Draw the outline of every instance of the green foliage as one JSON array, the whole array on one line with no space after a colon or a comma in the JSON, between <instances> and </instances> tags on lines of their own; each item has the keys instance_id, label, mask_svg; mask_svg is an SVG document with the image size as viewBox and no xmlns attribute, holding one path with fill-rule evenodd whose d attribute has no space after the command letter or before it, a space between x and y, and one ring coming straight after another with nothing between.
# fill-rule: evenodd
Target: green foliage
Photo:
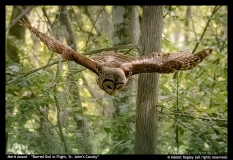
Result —
<instances>
[{"instance_id":1,"label":"green foliage","mask_svg":"<svg viewBox=\"0 0 233 160\"><path fill-rule=\"evenodd\" d=\"M134 90L123 90L115 97L108 96L97 86L94 74L80 66L70 67L66 62L62 64L57 75L57 65L53 65L19 78L27 73L58 60L57 55L53 54L40 43L36 45L36 41L31 39L27 30L25 43L12 37L8 37L12 44L17 46L20 59L19 64L6 57L6 83L19 79L13 83L6 85L6 130L8 134L7 152L17 154L61 154L66 153L58 123L58 118L65 139L68 153L73 154L134 154L135 121L136 114L135 107L136 85ZM228 74L227 61L227 6L222 6L213 14L205 32L204 30L215 6L191 6L190 20L186 20L186 6L165 6L164 11L164 28L162 42L162 51L171 53L183 50L193 50L198 43L197 50L210 46L215 48L210 57L191 71L178 72L174 75L167 74L160 75L159 115L158 146L158 154L227 154L228 125L227 116L227 93L227 78ZM111 32L111 26L108 28L105 20L112 16L111 6L107 6L95 24L95 19L102 8L101 6L69 6L70 19L75 29L78 45L78 52L92 50L111 46L114 39L106 33ZM54 6L41 6L31 11L29 19L36 28L40 20L44 22L49 19L52 23L52 31L55 37L57 30L61 29L57 23L58 7ZM39 30L47 34L51 26L46 23L39 23ZM117 10L120 14L116 21L128 21L127 17L123 17L124 8L120 6ZM6 23L9 24L12 8L6 5ZM135 55L136 50L121 50L129 55ZM77 90L80 94L80 100L72 93ZM60 107L60 115L58 116L57 102ZM45 7L48 16L42 11ZM94 24L94 30L90 31ZM73 84L71 88L68 84Z\"/></svg>"},{"instance_id":2,"label":"green foliage","mask_svg":"<svg viewBox=\"0 0 233 160\"><path fill-rule=\"evenodd\" d=\"M227 109L227 74L223 74L227 63L227 47L226 34L223 29L226 24L224 21L219 22L217 16L222 15L220 17L226 20L225 14L223 11L225 7L223 5L211 20L212 25L207 26L207 30L205 31L197 29L198 25L206 26L206 23L195 23L199 19L195 17L198 10L201 11L199 16L204 16L206 12L205 10L213 11L214 7L205 7L191 7L192 11L192 27L188 26L183 26L186 24L174 21L174 24L181 28L186 27L187 30L190 27L197 37L193 37L193 33L187 35L189 40L201 37L202 34L204 34L200 44L202 49L206 46L214 46L215 48L212 55L198 66L191 71L181 72L177 73L180 75L172 79L167 75L161 75L160 84L160 90L163 97L167 97L171 96L171 93L176 93L173 97L173 99L159 100L159 104L163 110L160 113L159 145L158 145L160 153L164 154L169 153L194 154L211 154L215 153L220 154L227 154ZM165 25L170 24L170 18L165 18ZM172 43L173 42L167 43L171 49L173 48ZM168 128L172 125L173 131L165 129ZM172 35L168 31L169 35L165 33L164 37ZM176 10L171 14L179 14ZM164 78L171 79L170 81L164 80ZM164 44L164 50L168 45ZM208 16L204 18L208 21ZM178 141L174 138L178 136ZM193 41L194 45L197 42ZM175 133L177 129L179 132ZM170 134L163 134L167 132ZM185 44L185 38L183 42Z\"/></svg>"}]
</instances>

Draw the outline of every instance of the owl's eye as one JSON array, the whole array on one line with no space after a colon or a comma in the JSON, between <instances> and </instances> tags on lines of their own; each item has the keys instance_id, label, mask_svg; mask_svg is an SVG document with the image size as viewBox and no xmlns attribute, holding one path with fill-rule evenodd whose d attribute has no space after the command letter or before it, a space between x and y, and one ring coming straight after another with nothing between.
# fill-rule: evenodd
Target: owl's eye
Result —
<instances>
[{"instance_id":1,"label":"owl's eye","mask_svg":"<svg viewBox=\"0 0 233 160\"><path fill-rule=\"evenodd\" d=\"M108 85L107 86L108 89L112 89L112 87Z\"/></svg>"}]
</instances>

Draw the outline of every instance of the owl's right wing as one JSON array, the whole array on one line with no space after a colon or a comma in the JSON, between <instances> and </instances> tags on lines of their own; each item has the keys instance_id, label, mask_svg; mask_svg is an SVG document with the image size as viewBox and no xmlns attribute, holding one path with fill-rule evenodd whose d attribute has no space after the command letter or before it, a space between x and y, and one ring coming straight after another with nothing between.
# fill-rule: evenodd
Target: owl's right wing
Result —
<instances>
[{"instance_id":1,"label":"owl's right wing","mask_svg":"<svg viewBox=\"0 0 233 160\"><path fill-rule=\"evenodd\" d=\"M101 70L102 66L98 62L91 59L73 50L72 48L58 40L57 41L54 37L50 37L45 34L40 32L35 28L33 27L28 23L24 20L22 21L18 21L20 22L19 24L26 27L31 30L31 32L35 34L40 40L42 42L48 47L48 49L56 53L61 54L62 58L66 59L67 60L74 61L79 64L90 70L98 75L99 70Z\"/></svg>"},{"instance_id":2,"label":"owl's right wing","mask_svg":"<svg viewBox=\"0 0 233 160\"><path fill-rule=\"evenodd\" d=\"M195 67L196 66L206 58L213 50L212 48L206 48L194 54L192 54L189 52L183 52L170 54L170 53L165 54L161 55L157 53L153 53L149 56L144 56L137 59L129 63L125 63L120 66L125 72L127 78L128 77L136 74L143 73L173 73L177 71L178 70L189 70Z\"/></svg>"}]
</instances>

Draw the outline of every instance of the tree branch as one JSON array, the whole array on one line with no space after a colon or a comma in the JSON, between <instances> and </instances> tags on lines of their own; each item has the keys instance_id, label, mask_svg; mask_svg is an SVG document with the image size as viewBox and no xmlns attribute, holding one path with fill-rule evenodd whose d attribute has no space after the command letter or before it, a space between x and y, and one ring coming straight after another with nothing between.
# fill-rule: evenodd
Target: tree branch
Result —
<instances>
[{"instance_id":1,"label":"tree branch","mask_svg":"<svg viewBox=\"0 0 233 160\"><path fill-rule=\"evenodd\" d=\"M6 32L19 21L19 19L23 17L23 16L29 12L30 12L33 7L34 6L28 6L26 9L13 20L11 22L6 29Z\"/></svg>"},{"instance_id":2,"label":"tree branch","mask_svg":"<svg viewBox=\"0 0 233 160\"><path fill-rule=\"evenodd\" d=\"M85 44L86 48L85 50L86 52L87 48L91 34L89 34L92 33L92 32L97 21L99 17L104 10L105 7L104 6L97 16L96 20L95 21L92 26L90 33L89 33L88 38L86 42L86 46ZM91 17L90 16L90 18L91 18Z\"/></svg>"},{"instance_id":3,"label":"tree branch","mask_svg":"<svg viewBox=\"0 0 233 160\"><path fill-rule=\"evenodd\" d=\"M115 46L107 48L99 49L96 50L83 53L85 55L91 55L97 53L99 53L105 51L110 51L122 49L135 49L139 50L138 47L138 45L134 44L130 44L128 45L123 45Z\"/></svg>"},{"instance_id":4,"label":"tree branch","mask_svg":"<svg viewBox=\"0 0 233 160\"><path fill-rule=\"evenodd\" d=\"M58 131L52 123L43 113L40 109L37 109L49 123L56 132L61 136L60 132Z\"/></svg>"},{"instance_id":5,"label":"tree branch","mask_svg":"<svg viewBox=\"0 0 233 160\"><path fill-rule=\"evenodd\" d=\"M169 113L176 115L187 117L197 119L199 119L211 121L219 121L226 122L229 120L225 119L221 119L213 118L208 118L198 117L187 114L183 112L173 112L165 107L161 106L158 106L164 108L169 111ZM166 113L160 111L160 113L161 113L164 114L162 113L166 114Z\"/></svg>"},{"instance_id":6,"label":"tree branch","mask_svg":"<svg viewBox=\"0 0 233 160\"><path fill-rule=\"evenodd\" d=\"M205 142L210 146L219 154L219 152L216 146L215 146L209 142L208 141L202 133L198 133L194 130L183 123L182 123L178 121L178 123L184 126L191 131L197 135ZM176 119L168 114L165 115L170 116L170 118L174 119Z\"/></svg>"},{"instance_id":7,"label":"tree branch","mask_svg":"<svg viewBox=\"0 0 233 160\"><path fill-rule=\"evenodd\" d=\"M6 83L6 85L10 85L9 84L17 82L21 79L33 73L46 68L58 63L60 61L56 61L54 62L49 64L38 68L34 70L30 71L27 73L21 76L10 81ZM65 60L62 60L63 63Z\"/></svg>"},{"instance_id":8,"label":"tree branch","mask_svg":"<svg viewBox=\"0 0 233 160\"><path fill-rule=\"evenodd\" d=\"M61 56L58 64L57 67L57 69L54 81L53 92L54 92L53 95L55 102L55 103L57 110L57 114L58 126L60 134L61 140L63 142L64 146L65 152L68 153L67 147L64 135L63 134L61 125L60 120L60 115L59 117L60 113L60 106L57 99L56 94L57 90L56 89L58 79L60 67L61 65Z\"/></svg>"},{"instance_id":9,"label":"tree branch","mask_svg":"<svg viewBox=\"0 0 233 160\"><path fill-rule=\"evenodd\" d=\"M64 25L66 27L69 37L66 37L67 42L67 46L68 44L73 50L77 50L77 43L75 37L75 33L72 26L68 12L67 8L66 6L62 6L60 7L61 12L60 19L59 19L62 25Z\"/></svg>"},{"instance_id":10,"label":"tree branch","mask_svg":"<svg viewBox=\"0 0 233 160\"><path fill-rule=\"evenodd\" d=\"M46 10L44 6L42 7L42 11L44 15L48 21L49 25L51 26L52 23L51 22L46 12Z\"/></svg>"},{"instance_id":11,"label":"tree branch","mask_svg":"<svg viewBox=\"0 0 233 160\"><path fill-rule=\"evenodd\" d=\"M214 8L210 17L207 22L205 27L200 38L196 44L196 45L193 50L192 53L193 54L194 54L201 41L205 34L210 22L211 21L213 16L221 6L217 7L219 6L215 6L215 8Z\"/></svg>"},{"instance_id":12,"label":"tree branch","mask_svg":"<svg viewBox=\"0 0 233 160\"><path fill-rule=\"evenodd\" d=\"M72 107L82 112L77 115L75 115L71 118L73 118L77 124L77 129L82 128L81 130L82 134L82 145L78 148L85 148L85 153L90 153L93 151L92 150L91 146L86 145L90 143L90 139L87 138L87 137L89 133L88 127L88 123L85 123L85 120L83 116L84 112L83 111L82 103L79 91L79 88L76 83L76 79L73 73L73 68L74 70L75 64L73 63L68 63L70 73L69 71L67 74L68 86L73 104L75 105ZM60 19L61 24L62 24L66 27L68 34L66 37L67 44L72 47L73 50L77 50L76 40L75 37L75 33L72 26L67 8L66 6L62 6L61 9L61 15L59 21ZM79 121L76 116L80 116L81 114L82 119L80 124Z\"/></svg>"}]
</instances>

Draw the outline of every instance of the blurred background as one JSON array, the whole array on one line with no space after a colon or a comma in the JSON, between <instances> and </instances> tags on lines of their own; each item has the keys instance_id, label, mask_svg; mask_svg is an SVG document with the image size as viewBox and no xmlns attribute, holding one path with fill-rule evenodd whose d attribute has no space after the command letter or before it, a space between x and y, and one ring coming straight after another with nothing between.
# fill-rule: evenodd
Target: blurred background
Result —
<instances>
[{"instance_id":1,"label":"blurred background","mask_svg":"<svg viewBox=\"0 0 233 160\"><path fill-rule=\"evenodd\" d=\"M72 62L64 62L59 65L59 55L52 52L34 35L26 28L18 24L18 20L24 19L41 32L60 40L77 51L91 57L101 54L89 51L121 45L137 44L140 34L143 9L142 6L6 6L6 61L6 97L6 153L15 154L133 154L135 143L135 129L137 81L137 75L130 78L127 87L115 97L109 96L96 85L96 76L91 72L83 67ZM162 53L176 53L180 51L187 51L196 52L210 46L214 47L213 53L193 70L169 74L160 74L159 83L159 95L158 106L159 112L157 154L224 154L228 153L227 144L227 118L227 76L228 72L227 61L227 6L163 6L163 15ZM138 50L133 47L114 50L134 57L139 56Z\"/></svg>"}]
</instances>

